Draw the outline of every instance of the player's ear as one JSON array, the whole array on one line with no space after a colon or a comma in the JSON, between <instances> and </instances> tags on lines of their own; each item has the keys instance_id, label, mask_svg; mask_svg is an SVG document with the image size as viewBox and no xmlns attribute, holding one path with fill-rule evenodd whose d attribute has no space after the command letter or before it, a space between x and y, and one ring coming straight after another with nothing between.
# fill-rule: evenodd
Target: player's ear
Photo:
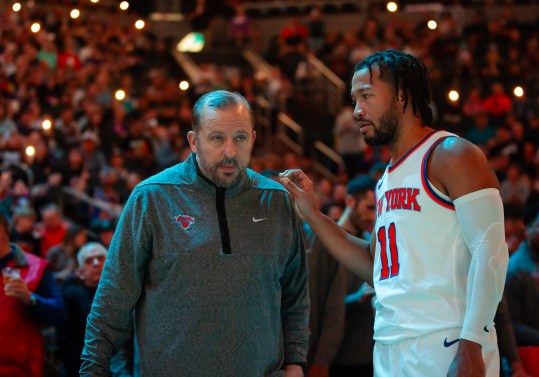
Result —
<instances>
[{"instance_id":1,"label":"player's ear","mask_svg":"<svg viewBox=\"0 0 539 377\"><path fill-rule=\"evenodd\" d=\"M403 90L399 90L398 97L397 95L398 102L402 105L400 106L404 106L405 101L405 97L404 92Z\"/></svg>"}]
</instances>

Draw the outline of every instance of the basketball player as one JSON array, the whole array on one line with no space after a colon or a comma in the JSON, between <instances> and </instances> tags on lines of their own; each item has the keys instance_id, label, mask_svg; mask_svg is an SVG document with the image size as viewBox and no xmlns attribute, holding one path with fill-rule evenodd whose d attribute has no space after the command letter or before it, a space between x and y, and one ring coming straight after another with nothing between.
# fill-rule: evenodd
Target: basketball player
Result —
<instances>
[{"instance_id":1,"label":"basketball player","mask_svg":"<svg viewBox=\"0 0 539 377\"><path fill-rule=\"evenodd\" d=\"M371 55L355 66L351 94L355 105L354 114L366 142L371 145L387 145L393 158L375 188L377 219L370 242L349 235L316 208L312 182L301 170L289 170L281 174L282 182L295 198L297 207L317 236L343 265L374 285L377 298L376 305L374 367L376 376L499 376L499 362L493 318L502 295L509 253L504 238L503 208L498 189L498 182L480 149L469 142L450 133L433 129L429 78L426 67L415 57L391 49Z\"/></svg>"}]
</instances>

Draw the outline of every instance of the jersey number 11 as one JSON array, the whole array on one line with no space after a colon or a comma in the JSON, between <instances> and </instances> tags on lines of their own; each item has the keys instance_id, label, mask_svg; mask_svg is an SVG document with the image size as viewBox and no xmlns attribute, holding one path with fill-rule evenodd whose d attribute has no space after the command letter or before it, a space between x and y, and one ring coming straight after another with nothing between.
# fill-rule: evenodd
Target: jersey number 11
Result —
<instances>
[{"instance_id":1,"label":"jersey number 11","mask_svg":"<svg viewBox=\"0 0 539 377\"><path fill-rule=\"evenodd\" d=\"M383 280L397 276L399 272L398 253L396 239L396 228L394 223L391 223L386 234L386 227L380 227L377 233L377 239L380 244L381 251L380 249L381 262L382 266L381 271L380 280ZM391 257L391 266L389 266L387 251L388 247L388 243Z\"/></svg>"}]
</instances>

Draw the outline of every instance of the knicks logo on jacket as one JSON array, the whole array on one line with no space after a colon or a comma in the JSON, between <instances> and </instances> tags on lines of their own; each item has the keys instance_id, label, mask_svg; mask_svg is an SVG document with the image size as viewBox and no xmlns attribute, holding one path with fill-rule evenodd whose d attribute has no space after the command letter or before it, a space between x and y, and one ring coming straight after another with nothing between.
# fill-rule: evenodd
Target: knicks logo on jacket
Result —
<instances>
[{"instance_id":1,"label":"knicks logo on jacket","mask_svg":"<svg viewBox=\"0 0 539 377\"><path fill-rule=\"evenodd\" d=\"M420 195L420 189L416 188L395 188L382 193L377 202L377 216L381 215L383 211L388 212L396 210L400 210L421 211L421 208L416 198Z\"/></svg>"}]
</instances>

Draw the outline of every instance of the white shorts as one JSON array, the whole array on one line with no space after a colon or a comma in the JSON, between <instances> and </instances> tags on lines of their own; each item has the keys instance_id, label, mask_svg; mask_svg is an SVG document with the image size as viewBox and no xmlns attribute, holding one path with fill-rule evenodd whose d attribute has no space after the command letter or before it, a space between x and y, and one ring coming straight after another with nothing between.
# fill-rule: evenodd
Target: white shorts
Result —
<instances>
[{"instance_id":1,"label":"white shorts","mask_svg":"<svg viewBox=\"0 0 539 377\"><path fill-rule=\"evenodd\" d=\"M456 353L458 346L458 339L461 332L461 328L454 328L439 331L423 336L392 344L382 344L376 341L374 349L374 377L446 377L447 373ZM487 344L483 347L482 352L486 370L486 377L499 377L499 357L495 327L493 326L488 335Z\"/></svg>"}]
</instances>

